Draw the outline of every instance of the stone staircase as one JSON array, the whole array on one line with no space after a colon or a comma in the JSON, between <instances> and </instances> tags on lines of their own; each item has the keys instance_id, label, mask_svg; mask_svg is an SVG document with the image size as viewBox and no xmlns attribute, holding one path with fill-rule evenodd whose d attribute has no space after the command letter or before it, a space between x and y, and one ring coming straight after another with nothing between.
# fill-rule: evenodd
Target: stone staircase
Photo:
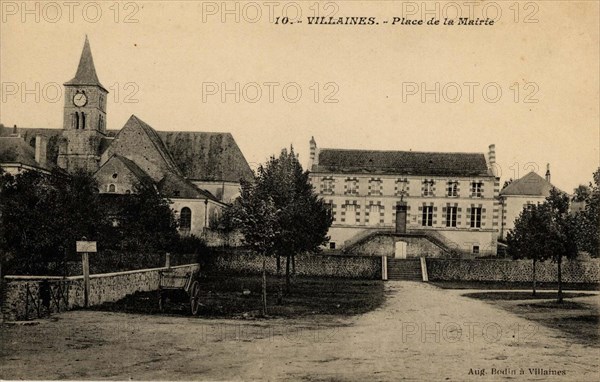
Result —
<instances>
[{"instance_id":1,"label":"stone staircase","mask_svg":"<svg viewBox=\"0 0 600 382\"><path fill-rule=\"evenodd\" d=\"M347 250L360 243L368 240L375 236L385 234L393 234L394 230L391 228L368 228L363 231L359 233L351 238L345 241L343 245L344 250Z\"/></svg>"},{"instance_id":2,"label":"stone staircase","mask_svg":"<svg viewBox=\"0 0 600 382\"><path fill-rule=\"evenodd\" d=\"M388 280L398 280L419 281L423 281L422 274L421 266L421 262L419 258L404 259L400 259L388 258L387 263L387 268Z\"/></svg>"}]
</instances>

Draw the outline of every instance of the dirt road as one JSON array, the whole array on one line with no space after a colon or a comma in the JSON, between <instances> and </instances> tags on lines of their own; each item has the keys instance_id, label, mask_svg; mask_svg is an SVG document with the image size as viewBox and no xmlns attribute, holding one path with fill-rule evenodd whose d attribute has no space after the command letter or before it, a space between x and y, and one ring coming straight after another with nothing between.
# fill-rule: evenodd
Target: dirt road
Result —
<instances>
[{"instance_id":1,"label":"dirt road","mask_svg":"<svg viewBox=\"0 0 600 382\"><path fill-rule=\"evenodd\" d=\"M237 320L210 320L190 317L152 316L86 311L67 312L33 326L3 326L0 336L0 379L59 379L228 380L387 380L460 381L481 380L600 381L598 348L574 343L558 331L541 326L483 302L460 296L465 290L443 290L427 284L407 282L387 282L386 287L387 299L382 307L369 313L349 318L318 316L307 319L247 321Z\"/></svg>"}]
</instances>

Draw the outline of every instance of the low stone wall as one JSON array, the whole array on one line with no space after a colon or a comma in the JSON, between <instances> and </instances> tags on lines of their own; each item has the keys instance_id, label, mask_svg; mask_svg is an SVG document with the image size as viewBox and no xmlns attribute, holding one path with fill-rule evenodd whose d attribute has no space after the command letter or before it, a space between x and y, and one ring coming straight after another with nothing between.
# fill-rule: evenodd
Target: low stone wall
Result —
<instances>
[{"instance_id":1,"label":"low stone wall","mask_svg":"<svg viewBox=\"0 0 600 382\"><path fill-rule=\"evenodd\" d=\"M517 282L532 282L532 260L458 259L428 259L426 264L430 281L494 281ZM588 261L567 260L562 262L562 281L568 283L600 283L600 259L593 259ZM536 263L536 280L542 282L557 282L557 264L546 261Z\"/></svg>"},{"instance_id":2,"label":"low stone wall","mask_svg":"<svg viewBox=\"0 0 600 382\"><path fill-rule=\"evenodd\" d=\"M381 257L328 255L297 255L295 261L295 274L300 276L331 277L365 279L381 279ZM260 274L262 270L262 257L252 252L231 251L216 253L206 265L207 272L238 274ZM268 274L275 275L277 269L275 257L267 257L266 268ZM285 272L285 258L281 257L281 263L282 271Z\"/></svg>"},{"instance_id":3,"label":"low stone wall","mask_svg":"<svg viewBox=\"0 0 600 382\"><path fill-rule=\"evenodd\" d=\"M1 300L1 312L4 320L21 320L42 317L52 313L68 310L84 306L84 283L83 276L59 277L31 276L5 276ZM159 271L167 269L165 267L113 273L90 275L89 302L90 306L116 301L128 295L136 292L157 290L159 283ZM189 264L170 268L177 274L183 274L199 269L199 264Z\"/></svg>"}]
</instances>

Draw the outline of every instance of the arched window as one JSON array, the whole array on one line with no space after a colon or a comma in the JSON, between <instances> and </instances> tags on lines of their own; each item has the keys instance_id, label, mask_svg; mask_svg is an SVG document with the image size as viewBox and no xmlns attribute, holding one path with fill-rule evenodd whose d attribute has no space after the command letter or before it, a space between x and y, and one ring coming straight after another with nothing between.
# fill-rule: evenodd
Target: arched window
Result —
<instances>
[{"instance_id":1,"label":"arched window","mask_svg":"<svg viewBox=\"0 0 600 382\"><path fill-rule=\"evenodd\" d=\"M115 193L116 191L116 186L114 184L110 184L108 190L109 193Z\"/></svg>"},{"instance_id":2,"label":"arched window","mask_svg":"<svg viewBox=\"0 0 600 382\"><path fill-rule=\"evenodd\" d=\"M85 113L82 112L81 115L81 128L84 129L86 128L86 118Z\"/></svg>"},{"instance_id":3,"label":"arched window","mask_svg":"<svg viewBox=\"0 0 600 382\"><path fill-rule=\"evenodd\" d=\"M74 112L72 116L72 126L74 129L78 129L79 127L79 116L77 112Z\"/></svg>"},{"instance_id":4,"label":"arched window","mask_svg":"<svg viewBox=\"0 0 600 382\"><path fill-rule=\"evenodd\" d=\"M187 207L183 207L181 210L180 215L180 229L187 231L191 230L191 209Z\"/></svg>"}]
</instances>

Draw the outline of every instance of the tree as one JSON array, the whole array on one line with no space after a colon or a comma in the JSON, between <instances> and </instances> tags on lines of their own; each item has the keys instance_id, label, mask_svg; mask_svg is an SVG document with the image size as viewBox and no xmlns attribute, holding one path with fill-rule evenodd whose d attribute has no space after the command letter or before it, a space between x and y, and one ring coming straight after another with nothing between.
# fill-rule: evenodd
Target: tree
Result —
<instances>
[{"instance_id":1,"label":"tree","mask_svg":"<svg viewBox=\"0 0 600 382\"><path fill-rule=\"evenodd\" d=\"M513 259L532 259L532 294L536 296L536 264L547 259L549 254L533 243L543 243L546 234L544 222L548 220L548 209L543 205L531 205L525 207L515 222L514 229L510 230L507 235L508 253Z\"/></svg>"},{"instance_id":2,"label":"tree","mask_svg":"<svg viewBox=\"0 0 600 382\"><path fill-rule=\"evenodd\" d=\"M575 223L577 226L577 243L580 250L588 252L593 257L600 257L600 168L593 174L593 183L590 183L589 192L583 201L585 202L585 209L577 214L575 218Z\"/></svg>"},{"instance_id":3,"label":"tree","mask_svg":"<svg viewBox=\"0 0 600 382\"><path fill-rule=\"evenodd\" d=\"M223 213L216 217L216 221L214 224L215 230L221 237L223 241L223 246L228 247L231 245L231 238L232 234L236 231L235 216L234 214L235 210L234 208L225 208Z\"/></svg>"},{"instance_id":4,"label":"tree","mask_svg":"<svg viewBox=\"0 0 600 382\"><path fill-rule=\"evenodd\" d=\"M257 186L260 180L260 175L258 180L255 184L243 181L241 185L241 194L232 207L233 211L234 221L241 231L244 236L244 240L254 251L262 256L262 314L267 316L267 304L266 261L267 257L273 254L275 247L275 239L281 230L278 224L278 212L271 196L262 192ZM259 174L265 174L259 168Z\"/></svg>"},{"instance_id":5,"label":"tree","mask_svg":"<svg viewBox=\"0 0 600 382\"><path fill-rule=\"evenodd\" d=\"M272 156L266 164L259 166L253 183L242 183L242 194L231 208L231 213L234 217L235 226L240 228L247 244L263 256L263 262L266 256L276 255L278 259L278 275L280 275L280 257L286 256L286 283L289 291L290 279L290 266L294 266L295 254L305 252L317 252L320 246L328 240L327 235L332 219L327 206L315 193L309 181L308 173L303 170L294 151L291 147L290 151L283 149L278 157Z\"/></svg>"},{"instance_id":6,"label":"tree","mask_svg":"<svg viewBox=\"0 0 600 382\"><path fill-rule=\"evenodd\" d=\"M573 195L572 197L572 201L577 202L584 202L588 200L591 194L591 190L589 186L583 185L579 185L578 187L574 189Z\"/></svg>"},{"instance_id":7,"label":"tree","mask_svg":"<svg viewBox=\"0 0 600 382\"><path fill-rule=\"evenodd\" d=\"M299 253L319 251L319 247L328 240L327 233L332 221L331 215L324 202L315 193L309 181L309 171L304 171L292 146L289 151L284 148L278 157L272 156L265 166L260 166L258 170L257 187L259 192L272 198L275 208L279 211L278 218L278 224L280 231L275 240L276 253L279 259L282 254L286 259L286 288L289 292L290 284L290 265L295 265L295 255Z\"/></svg>"},{"instance_id":8,"label":"tree","mask_svg":"<svg viewBox=\"0 0 600 382\"><path fill-rule=\"evenodd\" d=\"M576 232L576 224L574 216L569 214L569 197L555 188L552 188L545 202L550 209L550 221L545 224L549 224L549 234L546 242L552 255L552 261L558 264L558 295L557 300L560 304L563 300L562 289L562 261L564 257L569 258L575 258L577 255Z\"/></svg>"},{"instance_id":9,"label":"tree","mask_svg":"<svg viewBox=\"0 0 600 382\"><path fill-rule=\"evenodd\" d=\"M75 241L85 237L93 241L97 238L106 222L106 218L97 200L98 196L97 185L92 177L82 172L69 176L57 170L50 175L32 171L27 171L15 176L4 174L0 183L0 233L1 237L0 242L8 267L12 271L33 274L47 274L49 264L63 262L71 255L75 255Z\"/></svg>"},{"instance_id":10,"label":"tree","mask_svg":"<svg viewBox=\"0 0 600 382\"><path fill-rule=\"evenodd\" d=\"M152 184L139 184L134 185L134 193L125 195L103 195L103 204L111 216L113 221L112 228L108 229L104 241L104 247L129 251L164 252L176 245L179 237L177 227L177 222L168 200L161 196Z\"/></svg>"},{"instance_id":11,"label":"tree","mask_svg":"<svg viewBox=\"0 0 600 382\"><path fill-rule=\"evenodd\" d=\"M533 259L535 272L535 262L550 259L557 264L558 293L557 298L558 302L562 302L563 298L562 291L562 264L563 258L573 258L577 256L576 232L576 220L574 216L569 214L569 197L554 187L542 205L525 208L515 223L515 228L508 233L508 252L515 258L528 258ZM534 294L535 292L535 273L534 274Z\"/></svg>"}]
</instances>

